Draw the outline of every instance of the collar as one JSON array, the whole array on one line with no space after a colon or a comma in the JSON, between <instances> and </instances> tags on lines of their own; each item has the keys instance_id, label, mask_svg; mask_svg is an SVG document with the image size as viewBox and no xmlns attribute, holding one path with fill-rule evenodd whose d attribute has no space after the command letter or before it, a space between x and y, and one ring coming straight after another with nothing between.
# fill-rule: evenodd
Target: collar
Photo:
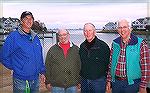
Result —
<instances>
[{"instance_id":1,"label":"collar","mask_svg":"<svg viewBox=\"0 0 150 93\"><path fill-rule=\"evenodd\" d=\"M122 44L125 45L123 44L128 45L130 43L131 39L130 36L128 40L126 43L124 43L122 37L121 40L121 44Z\"/></svg>"},{"instance_id":2,"label":"collar","mask_svg":"<svg viewBox=\"0 0 150 93\"><path fill-rule=\"evenodd\" d=\"M70 43L70 47L73 47L73 43L71 41ZM60 42L58 42L58 46L60 46Z\"/></svg>"},{"instance_id":3,"label":"collar","mask_svg":"<svg viewBox=\"0 0 150 93\"><path fill-rule=\"evenodd\" d=\"M86 40L86 44L91 45L95 43L96 39L96 37L90 42L88 42L86 38L85 42Z\"/></svg>"},{"instance_id":4,"label":"collar","mask_svg":"<svg viewBox=\"0 0 150 93\"><path fill-rule=\"evenodd\" d=\"M18 31L21 35L25 35L28 36L28 34L24 32L21 26L18 27ZM31 29L30 31L31 33L32 39L32 41L37 34L38 33L36 33Z\"/></svg>"},{"instance_id":5,"label":"collar","mask_svg":"<svg viewBox=\"0 0 150 93\"><path fill-rule=\"evenodd\" d=\"M87 49L89 49L94 45L96 41L96 37L90 42L89 43L86 39L85 41Z\"/></svg>"},{"instance_id":6,"label":"collar","mask_svg":"<svg viewBox=\"0 0 150 93\"><path fill-rule=\"evenodd\" d=\"M137 36L136 36L132 34L131 33L130 39L130 43L129 41L128 45L134 45L138 43L138 39ZM121 37L119 37L114 40L112 40L120 45L122 41L121 42Z\"/></svg>"}]
</instances>

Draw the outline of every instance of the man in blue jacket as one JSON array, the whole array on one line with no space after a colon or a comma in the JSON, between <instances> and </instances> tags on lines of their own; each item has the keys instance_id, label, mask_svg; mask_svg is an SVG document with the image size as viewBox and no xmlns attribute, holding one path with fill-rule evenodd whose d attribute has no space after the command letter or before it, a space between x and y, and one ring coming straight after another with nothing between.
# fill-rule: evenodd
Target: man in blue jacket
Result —
<instances>
[{"instance_id":1,"label":"man in blue jacket","mask_svg":"<svg viewBox=\"0 0 150 93\"><path fill-rule=\"evenodd\" d=\"M18 29L18 30L11 32L7 38L2 48L2 64L9 69L13 71L13 93L25 93L28 87L28 89L30 92L31 93L38 93L39 91L39 74L41 80L45 81L45 76L43 75L45 72L45 67L43 62L42 47L39 39L35 32L32 30L31 29L32 26L34 21L34 18L31 12L27 11L26 11L24 12L23 12L20 18L21 22L21 24Z\"/></svg>"}]
</instances>

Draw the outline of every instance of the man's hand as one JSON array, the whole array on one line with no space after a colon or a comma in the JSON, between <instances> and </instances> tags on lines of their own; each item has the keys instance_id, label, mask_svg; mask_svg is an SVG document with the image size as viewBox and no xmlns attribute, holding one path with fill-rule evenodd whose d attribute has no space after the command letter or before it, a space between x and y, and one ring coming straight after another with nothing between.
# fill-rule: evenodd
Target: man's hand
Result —
<instances>
[{"instance_id":1,"label":"man's hand","mask_svg":"<svg viewBox=\"0 0 150 93\"><path fill-rule=\"evenodd\" d=\"M80 83L76 85L77 91L77 93L81 93L81 84Z\"/></svg>"},{"instance_id":2,"label":"man's hand","mask_svg":"<svg viewBox=\"0 0 150 93\"><path fill-rule=\"evenodd\" d=\"M77 84L76 88L77 86L77 89L79 89L81 88L81 84Z\"/></svg>"},{"instance_id":3,"label":"man's hand","mask_svg":"<svg viewBox=\"0 0 150 93\"><path fill-rule=\"evenodd\" d=\"M41 83L45 83L46 77L45 79L45 75L41 74L40 77L40 81Z\"/></svg>"},{"instance_id":4,"label":"man's hand","mask_svg":"<svg viewBox=\"0 0 150 93\"><path fill-rule=\"evenodd\" d=\"M46 87L50 92L52 88L51 84L47 84Z\"/></svg>"},{"instance_id":5,"label":"man's hand","mask_svg":"<svg viewBox=\"0 0 150 93\"><path fill-rule=\"evenodd\" d=\"M106 87L106 93L111 93L111 82L107 82Z\"/></svg>"}]
</instances>

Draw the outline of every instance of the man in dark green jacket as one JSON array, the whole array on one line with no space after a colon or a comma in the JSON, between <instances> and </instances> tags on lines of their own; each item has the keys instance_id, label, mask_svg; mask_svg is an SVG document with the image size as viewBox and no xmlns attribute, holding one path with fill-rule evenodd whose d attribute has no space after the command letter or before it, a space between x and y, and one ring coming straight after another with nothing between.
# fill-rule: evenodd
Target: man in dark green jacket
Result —
<instances>
[{"instance_id":1,"label":"man in dark green jacket","mask_svg":"<svg viewBox=\"0 0 150 93\"><path fill-rule=\"evenodd\" d=\"M84 26L84 35L86 39L80 46L79 55L80 53L81 63L81 70L80 74L82 78L81 79L81 93L105 93L106 77L107 68L109 63L110 50L109 47L104 41L100 40L96 37L96 33L95 26L91 23L86 23Z\"/></svg>"},{"instance_id":2,"label":"man in dark green jacket","mask_svg":"<svg viewBox=\"0 0 150 93\"><path fill-rule=\"evenodd\" d=\"M79 48L71 42L70 41L70 36L69 32L65 29L59 29L58 34L58 36L59 42L50 48L47 54L46 61L46 85L47 89L51 91L53 93L77 93L78 87L75 87L79 85L80 79L79 73L80 71L80 63Z\"/></svg>"}]
</instances>

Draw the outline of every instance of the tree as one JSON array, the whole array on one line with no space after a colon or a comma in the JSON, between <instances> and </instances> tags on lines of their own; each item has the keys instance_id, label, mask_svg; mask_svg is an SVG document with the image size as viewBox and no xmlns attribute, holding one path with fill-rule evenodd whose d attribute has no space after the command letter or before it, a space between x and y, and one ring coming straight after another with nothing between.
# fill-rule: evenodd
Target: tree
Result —
<instances>
[{"instance_id":1,"label":"tree","mask_svg":"<svg viewBox=\"0 0 150 93\"><path fill-rule=\"evenodd\" d=\"M150 31L150 25L146 25L146 27L145 25L146 31Z\"/></svg>"},{"instance_id":2,"label":"tree","mask_svg":"<svg viewBox=\"0 0 150 93\"><path fill-rule=\"evenodd\" d=\"M44 23L41 23L37 21L34 21L32 28L34 30L36 31L34 32L41 33L48 31L47 30L47 28L46 28Z\"/></svg>"}]
</instances>

